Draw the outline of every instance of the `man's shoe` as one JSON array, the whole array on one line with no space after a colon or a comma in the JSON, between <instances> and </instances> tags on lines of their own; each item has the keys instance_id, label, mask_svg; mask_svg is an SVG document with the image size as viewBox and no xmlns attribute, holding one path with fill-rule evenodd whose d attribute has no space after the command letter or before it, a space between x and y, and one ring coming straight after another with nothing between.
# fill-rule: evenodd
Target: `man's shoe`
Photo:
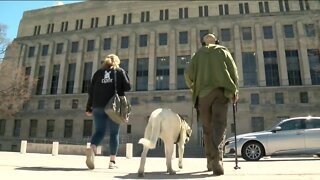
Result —
<instances>
[{"instance_id":1,"label":"man's shoe","mask_svg":"<svg viewBox=\"0 0 320 180\"><path fill-rule=\"evenodd\" d=\"M116 162L109 162L109 169L114 169L119 167L114 163Z\"/></svg>"},{"instance_id":2,"label":"man's shoe","mask_svg":"<svg viewBox=\"0 0 320 180\"><path fill-rule=\"evenodd\" d=\"M95 156L94 152L92 148L87 148L85 154L86 152L86 164L89 169L93 169L95 168L94 165L94 160Z\"/></svg>"},{"instance_id":3,"label":"man's shoe","mask_svg":"<svg viewBox=\"0 0 320 180\"><path fill-rule=\"evenodd\" d=\"M222 161L217 162L219 163L214 163L213 168L213 174L218 176L223 175L224 175L224 170Z\"/></svg>"}]
</instances>

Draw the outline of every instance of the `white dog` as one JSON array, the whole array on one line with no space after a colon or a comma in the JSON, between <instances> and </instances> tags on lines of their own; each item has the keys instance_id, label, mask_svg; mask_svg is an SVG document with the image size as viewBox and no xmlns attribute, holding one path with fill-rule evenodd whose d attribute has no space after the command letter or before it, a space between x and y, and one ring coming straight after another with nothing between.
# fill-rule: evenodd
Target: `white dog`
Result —
<instances>
[{"instance_id":1,"label":"white dog","mask_svg":"<svg viewBox=\"0 0 320 180\"><path fill-rule=\"evenodd\" d=\"M176 143L178 144L179 160L179 165L180 170L182 167L182 161L184 150L184 145L188 142L192 132L191 128L189 126L185 120L183 120L181 116L174 112L169 109L164 109L160 108L153 111L150 116L149 121L146 127L144 137L139 140L139 144L141 144L144 146L141 156L140 166L138 172L139 177L144 177L144 170L146 158L147 153L149 149L155 149L158 138L161 138L164 143L165 147L165 151L167 170L170 174L177 174L172 168L171 160L174 148L174 144Z\"/></svg>"}]
</instances>

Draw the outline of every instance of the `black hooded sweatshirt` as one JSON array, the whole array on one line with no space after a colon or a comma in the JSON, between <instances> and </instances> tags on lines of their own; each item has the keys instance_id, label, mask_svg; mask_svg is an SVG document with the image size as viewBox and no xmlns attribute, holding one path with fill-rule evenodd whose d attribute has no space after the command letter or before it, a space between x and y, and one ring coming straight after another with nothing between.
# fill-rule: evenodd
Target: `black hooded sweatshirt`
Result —
<instances>
[{"instance_id":1,"label":"black hooded sweatshirt","mask_svg":"<svg viewBox=\"0 0 320 180\"><path fill-rule=\"evenodd\" d=\"M130 81L128 76L126 72L121 68L117 68L116 70L109 68L101 68L94 73L89 89L88 93L89 95L86 107L86 112L92 112L92 108L101 108L105 107L105 106L115 93L115 70L116 72L116 80L117 92L119 96L123 96L125 91L129 91L131 88Z\"/></svg>"}]
</instances>

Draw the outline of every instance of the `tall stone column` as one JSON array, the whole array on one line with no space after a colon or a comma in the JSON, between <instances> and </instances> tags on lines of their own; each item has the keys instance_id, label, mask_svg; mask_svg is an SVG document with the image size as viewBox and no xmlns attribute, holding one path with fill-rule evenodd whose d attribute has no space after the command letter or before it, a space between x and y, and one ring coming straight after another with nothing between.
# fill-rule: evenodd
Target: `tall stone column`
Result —
<instances>
[{"instance_id":1,"label":"tall stone column","mask_svg":"<svg viewBox=\"0 0 320 180\"><path fill-rule=\"evenodd\" d=\"M136 53L135 55L136 49L136 34L134 31L130 34L129 39L129 63L128 68L129 70L128 75L130 79L131 81L132 79L132 90L135 90L136 88L136 84L135 71L136 73L134 66L135 68L136 58Z\"/></svg>"},{"instance_id":2,"label":"tall stone column","mask_svg":"<svg viewBox=\"0 0 320 180\"><path fill-rule=\"evenodd\" d=\"M47 61L45 63L45 69L43 85L42 90L42 94L45 95L50 94L51 83L52 79L52 73L53 69L52 62L52 55L54 48L55 44L56 43L52 42L49 44L50 50L49 48L49 53L51 57L47 59ZM39 51L40 49L40 44L39 46ZM41 52L37 53L40 54L40 53Z\"/></svg>"},{"instance_id":3,"label":"tall stone column","mask_svg":"<svg viewBox=\"0 0 320 180\"><path fill-rule=\"evenodd\" d=\"M278 55L279 55L277 59L278 59L278 67L280 75L280 85L283 86L287 86L289 85L287 69L285 53L284 38L282 32L282 24L281 24L278 22L276 22L276 31L277 43Z\"/></svg>"},{"instance_id":4,"label":"tall stone column","mask_svg":"<svg viewBox=\"0 0 320 180\"><path fill-rule=\"evenodd\" d=\"M308 56L307 51L307 47L306 45L309 39L304 36L304 29L303 25L301 21L299 21L297 22L298 38L299 56L299 60L301 75L302 84L305 85L310 85L312 84L311 79L310 69Z\"/></svg>"},{"instance_id":5,"label":"tall stone column","mask_svg":"<svg viewBox=\"0 0 320 180\"><path fill-rule=\"evenodd\" d=\"M258 86L266 86L265 70L264 65L263 49L262 40L263 39L261 29L261 25L259 24L255 24L255 30L256 40L255 45L256 43L256 48L255 57L257 66Z\"/></svg>"},{"instance_id":6,"label":"tall stone column","mask_svg":"<svg viewBox=\"0 0 320 180\"><path fill-rule=\"evenodd\" d=\"M176 83L175 85L176 79L176 30L174 29L172 29L169 34L169 42L168 46L169 50L169 65L170 69L169 72L169 89L172 90L176 89Z\"/></svg>"},{"instance_id":7,"label":"tall stone column","mask_svg":"<svg viewBox=\"0 0 320 180\"><path fill-rule=\"evenodd\" d=\"M243 87L243 74L242 61L241 44L240 28L239 25L235 25L234 28L234 59L236 63L238 71L239 79L239 86L242 87Z\"/></svg>"},{"instance_id":8,"label":"tall stone column","mask_svg":"<svg viewBox=\"0 0 320 180\"><path fill-rule=\"evenodd\" d=\"M66 89L66 84L68 72L69 65L68 62L68 54L67 49L68 51L69 42L68 40L64 40L63 42L64 44L63 51L64 53L58 56L62 56L63 57L59 57L60 61L60 65L59 80L58 85L57 94L64 94ZM52 54L55 54L54 50ZM58 55L53 55L56 56Z\"/></svg>"},{"instance_id":9,"label":"tall stone column","mask_svg":"<svg viewBox=\"0 0 320 180\"><path fill-rule=\"evenodd\" d=\"M155 31L151 31L150 33L149 50L149 56L148 73L148 90L154 90L155 88L155 56L156 38L156 33Z\"/></svg>"},{"instance_id":10,"label":"tall stone column","mask_svg":"<svg viewBox=\"0 0 320 180\"><path fill-rule=\"evenodd\" d=\"M82 82L81 84L82 77L81 77L83 69L82 71L82 69L84 56L85 46L85 38L81 38L79 41L79 52L75 55L76 59L75 58L76 62L75 78L74 87L74 94L79 93L81 92ZM94 67L93 68L94 70Z\"/></svg>"}]
</instances>

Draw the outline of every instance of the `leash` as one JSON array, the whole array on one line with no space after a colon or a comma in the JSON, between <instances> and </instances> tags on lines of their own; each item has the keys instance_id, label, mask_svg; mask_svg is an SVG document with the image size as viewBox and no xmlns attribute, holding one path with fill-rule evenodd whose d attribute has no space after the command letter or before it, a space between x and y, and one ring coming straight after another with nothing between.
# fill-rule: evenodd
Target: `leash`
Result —
<instances>
[{"instance_id":1,"label":"leash","mask_svg":"<svg viewBox=\"0 0 320 180\"><path fill-rule=\"evenodd\" d=\"M236 114L235 116L237 109L237 103L233 103L233 113L234 127L235 143L235 165L234 169L237 170L235 169L240 169L240 167L238 165L238 161L237 146L237 140L236 125Z\"/></svg>"}]
</instances>

